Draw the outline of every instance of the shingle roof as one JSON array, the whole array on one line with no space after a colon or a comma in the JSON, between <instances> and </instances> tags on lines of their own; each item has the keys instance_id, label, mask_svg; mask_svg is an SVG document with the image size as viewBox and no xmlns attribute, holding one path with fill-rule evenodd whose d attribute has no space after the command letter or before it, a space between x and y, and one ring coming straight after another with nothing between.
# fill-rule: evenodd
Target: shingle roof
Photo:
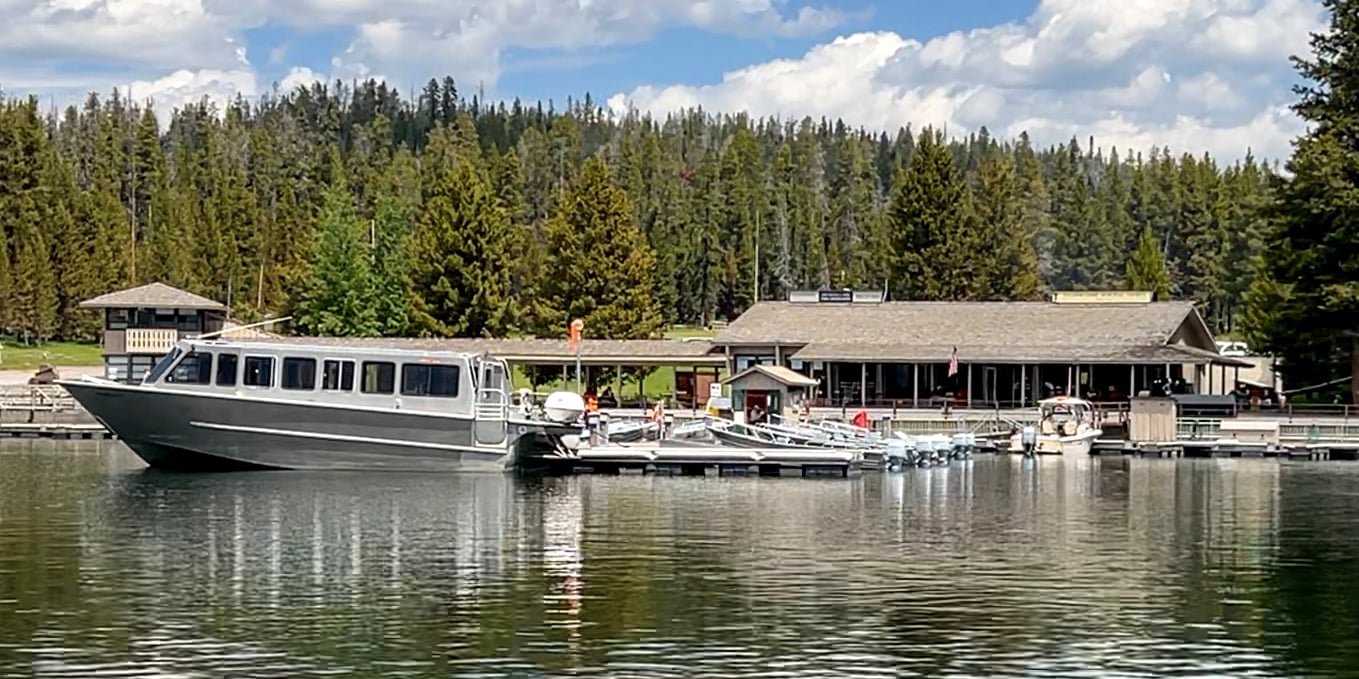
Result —
<instances>
[{"instance_id":1,"label":"shingle roof","mask_svg":"<svg viewBox=\"0 0 1359 679\"><path fill-rule=\"evenodd\" d=\"M379 347L393 349L487 353L516 363L560 365L574 362L575 354L570 352L566 339L420 338L334 338L312 337L274 337L265 340L270 342L357 347ZM580 356L583 364L604 365L724 365L725 357L720 354L710 354L711 344L706 341L680 340L606 340L584 339L581 343Z\"/></svg>"},{"instance_id":2,"label":"shingle roof","mask_svg":"<svg viewBox=\"0 0 1359 679\"><path fill-rule=\"evenodd\" d=\"M955 345L961 362L1198 362L1221 361L1213 351L1166 344L1185 322L1196 316L1191 302L1160 302L1140 304L1059 304L1043 302L890 302L879 304L833 304L766 302L755 305L718 334L713 345L778 345L802 347L792 357L807 360L946 362Z\"/></svg>"},{"instance_id":3,"label":"shingle roof","mask_svg":"<svg viewBox=\"0 0 1359 679\"><path fill-rule=\"evenodd\" d=\"M741 372L731 376L721 381L722 385L736 382L753 373L762 373L786 386L795 387L809 387L819 385L818 381L783 366L778 366L759 364L751 367Z\"/></svg>"},{"instance_id":4,"label":"shingle roof","mask_svg":"<svg viewBox=\"0 0 1359 679\"><path fill-rule=\"evenodd\" d=\"M166 308L202 310L225 310L225 305L195 294L158 282L137 287L108 293L79 303L80 308Z\"/></svg>"}]
</instances>

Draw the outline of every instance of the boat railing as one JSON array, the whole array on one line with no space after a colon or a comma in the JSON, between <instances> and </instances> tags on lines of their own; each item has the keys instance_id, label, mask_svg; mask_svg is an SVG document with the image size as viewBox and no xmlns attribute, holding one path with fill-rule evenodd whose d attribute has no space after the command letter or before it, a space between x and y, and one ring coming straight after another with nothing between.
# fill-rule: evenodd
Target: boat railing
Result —
<instances>
[{"instance_id":1,"label":"boat railing","mask_svg":"<svg viewBox=\"0 0 1359 679\"><path fill-rule=\"evenodd\" d=\"M502 389L487 387L483 387L478 390L474 409L474 413L477 419L507 419L510 403L510 396Z\"/></svg>"}]
</instances>

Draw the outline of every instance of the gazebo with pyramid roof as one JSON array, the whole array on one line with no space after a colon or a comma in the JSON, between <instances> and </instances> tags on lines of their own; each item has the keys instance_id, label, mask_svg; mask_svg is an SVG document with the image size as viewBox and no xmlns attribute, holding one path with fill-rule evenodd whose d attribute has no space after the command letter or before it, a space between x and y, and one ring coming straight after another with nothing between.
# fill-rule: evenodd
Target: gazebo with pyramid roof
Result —
<instances>
[{"instance_id":1,"label":"gazebo with pyramid roof","mask_svg":"<svg viewBox=\"0 0 1359 679\"><path fill-rule=\"evenodd\" d=\"M185 336L219 331L225 327L227 309L222 303L161 283L157 282L132 288L107 293L80 303L81 308L102 310L104 314L104 328L101 342L104 355L106 378L135 384Z\"/></svg>"}]
</instances>

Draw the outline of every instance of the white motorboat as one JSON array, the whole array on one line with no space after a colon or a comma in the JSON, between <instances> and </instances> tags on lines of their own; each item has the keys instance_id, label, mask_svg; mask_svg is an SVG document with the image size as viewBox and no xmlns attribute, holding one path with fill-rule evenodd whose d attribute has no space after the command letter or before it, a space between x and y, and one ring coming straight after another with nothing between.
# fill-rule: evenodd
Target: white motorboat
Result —
<instances>
[{"instance_id":1,"label":"white motorboat","mask_svg":"<svg viewBox=\"0 0 1359 679\"><path fill-rule=\"evenodd\" d=\"M1036 428L1029 426L1011 436L1009 451L1013 453L1048 455L1089 455L1095 442L1103 433L1096 421L1095 410L1092 403L1078 398L1060 396L1039 401L1039 420Z\"/></svg>"}]
</instances>

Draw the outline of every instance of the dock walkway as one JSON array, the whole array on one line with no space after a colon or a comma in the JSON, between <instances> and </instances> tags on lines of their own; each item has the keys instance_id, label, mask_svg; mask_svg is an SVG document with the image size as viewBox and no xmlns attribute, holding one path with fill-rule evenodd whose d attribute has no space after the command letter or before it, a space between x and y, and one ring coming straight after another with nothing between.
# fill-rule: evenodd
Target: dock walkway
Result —
<instances>
[{"instance_id":1,"label":"dock walkway","mask_svg":"<svg viewBox=\"0 0 1359 679\"><path fill-rule=\"evenodd\" d=\"M608 444L580 450L571 456L547 457L539 460L546 471L556 473L631 474L649 474L679 476L764 476L787 477L834 477L845 478L859 475L863 469L863 456L853 451L831 449L809 450L734 448L708 445L660 444L651 442L634 444Z\"/></svg>"}]
</instances>

